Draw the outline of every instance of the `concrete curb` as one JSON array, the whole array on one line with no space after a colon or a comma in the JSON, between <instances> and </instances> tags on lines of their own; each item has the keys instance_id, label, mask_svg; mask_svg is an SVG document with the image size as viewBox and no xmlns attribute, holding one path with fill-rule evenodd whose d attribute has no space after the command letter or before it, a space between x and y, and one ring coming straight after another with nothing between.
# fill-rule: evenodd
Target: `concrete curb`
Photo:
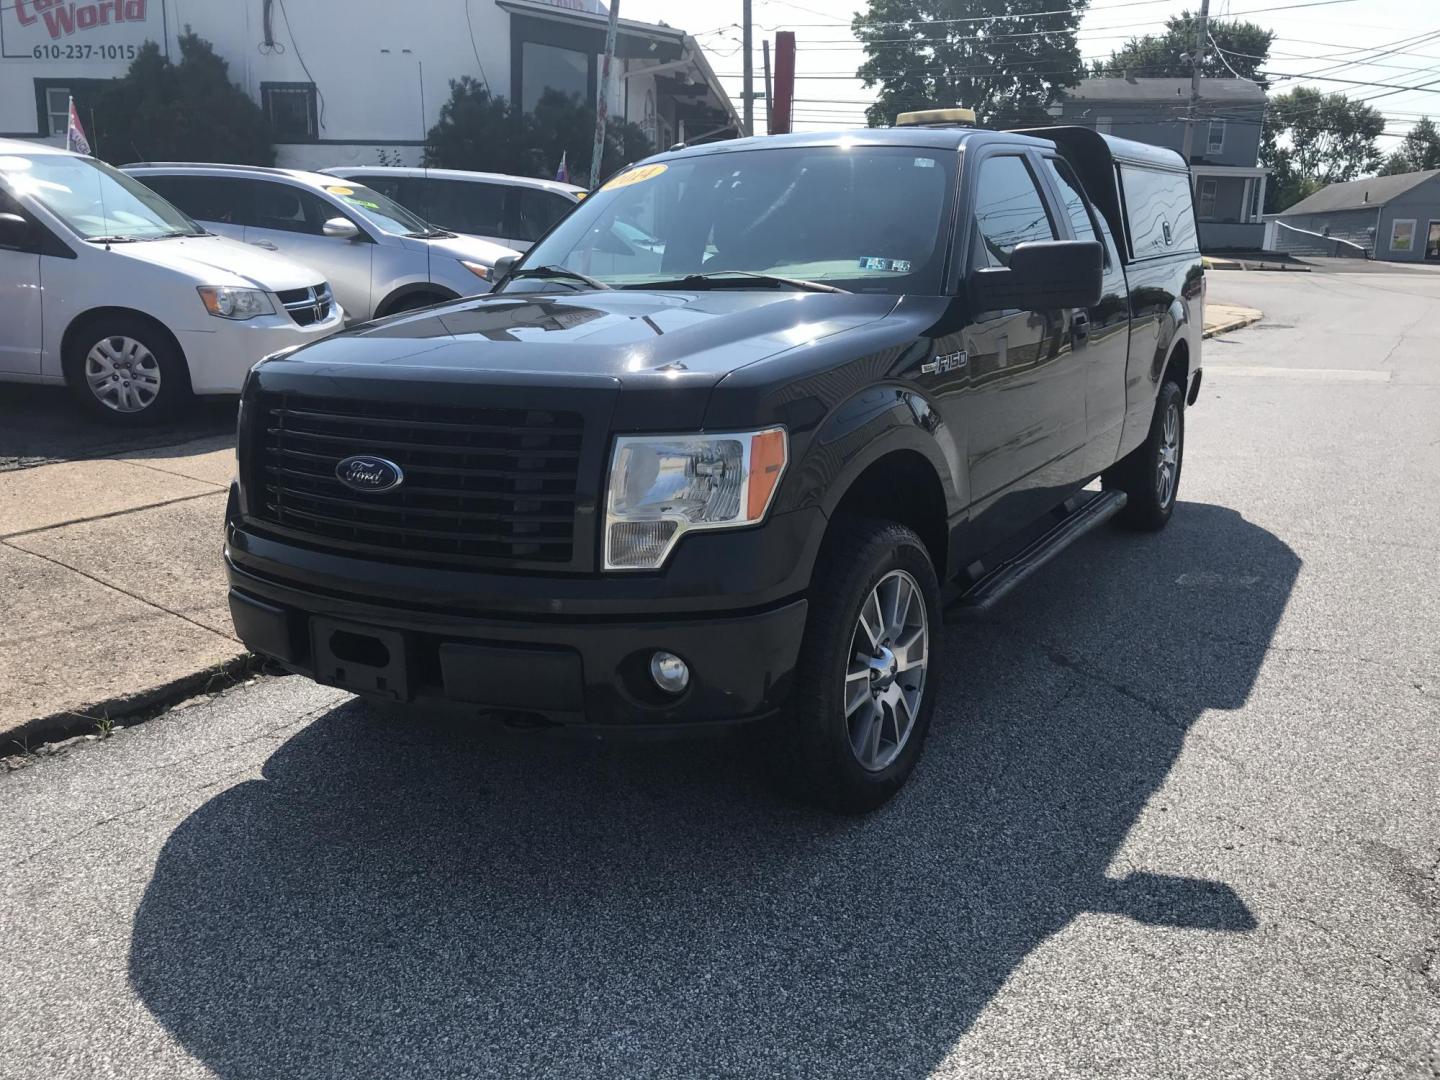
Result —
<instances>
[{"instance_id":1,"label":"concrete curb","mask_svg":"<svg viewBox=\"0 0 1440 1080\"><path fill-rule=\"evenodd\" d=\"M1216 336L1246 327L1260 321L1263 317L1263 313L1257 311L1252 314L1225 322L1208 326L1203 330L1203 337L1207 339Z\"/></svg>"},{"instance_id":2,"label":"concrete curb","mask_svg":"<svg viewBox=\"0 0 1440 1080\"><path fill-rule=\"evenodd\" d=\"M252 653L244 652L229 661L178 677L157 686L120 696L28 720L0 736L0 755L29 753L30 743L44 744L105 730L112 726L130 726L162 713L185 699L199 695L218 693L244 680L261 669L263 661Z\"/></svg>"}]
</instances>

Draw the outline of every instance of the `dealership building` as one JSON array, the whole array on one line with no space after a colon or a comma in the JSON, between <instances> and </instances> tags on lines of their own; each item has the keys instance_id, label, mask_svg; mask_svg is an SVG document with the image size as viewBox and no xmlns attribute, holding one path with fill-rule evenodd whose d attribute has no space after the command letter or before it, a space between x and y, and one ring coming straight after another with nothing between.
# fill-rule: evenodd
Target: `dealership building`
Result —
<instances>
[{"instance_id":1,"label":"dealership building","mask_svg":"<svg viewBox=\"0 0 1440 1080\"><path fill-rule=\"evenodd\" d=\"M69 96L124 74L141 45L154 40L171 59L179 60L177 37L188 28L209 42L228 63L231 77L265 110L275 132L278 165L303 168L396 162L419 165L425 134L449 96L449 81L467 75L530 110L548 88L596 103L607 27L607 9L597 0L350 0L343 5L300 0L168 0L0 0L0 136L63 142ZM610 115L640 124L656 147L737 135L740 118L694 38L681 29L620 19L611 74ZM144 153L114 153L102 144L97 150L110 158L136 158Z\"/></svg>"}]
</instances>

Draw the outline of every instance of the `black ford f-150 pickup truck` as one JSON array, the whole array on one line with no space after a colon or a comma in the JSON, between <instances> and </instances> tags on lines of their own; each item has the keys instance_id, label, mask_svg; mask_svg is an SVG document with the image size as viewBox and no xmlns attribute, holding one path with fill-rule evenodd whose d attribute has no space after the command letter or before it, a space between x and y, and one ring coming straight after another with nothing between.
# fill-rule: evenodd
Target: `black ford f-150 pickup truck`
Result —
<instances>
[{"instance_id":1,"label":"black ford f-150 pickup truck","mask_svg":"<svg viewBox=\"0 0 1440 1080\"><path fill-rule=\"evenodd\" d=\"M911 772L930 724L942 612L984 607L1073 538L1113 514L1138 529L1160 529L1173 512L1181 468L1186 407L1198 396L1204 283L1187 174L1178 154L1076 128L989 132L921 119L915 127L750 139L671 150L619 173L540 239L492 293L369 323L256 366L244 389L225 545L235 626L249 648L320 681L396 702L442 701L532 722L660 731L759 721L799 791L838 810L859 811L881 804Z\"/></svg>"}]
</instances>

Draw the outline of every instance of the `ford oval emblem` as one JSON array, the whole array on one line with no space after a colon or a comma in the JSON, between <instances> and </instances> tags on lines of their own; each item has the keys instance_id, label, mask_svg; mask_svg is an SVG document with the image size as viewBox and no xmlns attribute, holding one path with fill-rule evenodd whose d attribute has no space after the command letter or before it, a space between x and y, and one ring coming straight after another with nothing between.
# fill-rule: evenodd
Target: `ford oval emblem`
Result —
<instances>
[{"instance_id":1,"label":"ford oval emblem","mask_svg":"<svg viewBox=\"0 0 1440 1080\"><path fill-rule=\"evenodd\" d=\"M372 494L390 491L400 486L404 479L404 474L399 465L385 458L369 455L354 455L341 460L336 466L335 473L341 483L355 491Z\"/></svg>"}]
</instances>

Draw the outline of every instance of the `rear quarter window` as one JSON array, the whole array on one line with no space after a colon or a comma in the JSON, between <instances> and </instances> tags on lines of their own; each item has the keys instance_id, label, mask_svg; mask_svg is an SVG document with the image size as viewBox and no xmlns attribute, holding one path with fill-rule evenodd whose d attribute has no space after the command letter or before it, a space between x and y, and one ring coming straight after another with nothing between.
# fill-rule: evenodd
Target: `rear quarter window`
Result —
<instances>
[{"instance_id":1,"label":"rear quarter window","mask_svg":"<svg viewBox=\"0 0 1440 1080\"><path fill-rule=\"evenodd\" d=\"M1133 258L1142 259L1177 253L1192 253L1197 250L1196 228L1188 174L1121 164L1118 168L1124 198L1125 212Z\"/></svg>"}]
</instances>

